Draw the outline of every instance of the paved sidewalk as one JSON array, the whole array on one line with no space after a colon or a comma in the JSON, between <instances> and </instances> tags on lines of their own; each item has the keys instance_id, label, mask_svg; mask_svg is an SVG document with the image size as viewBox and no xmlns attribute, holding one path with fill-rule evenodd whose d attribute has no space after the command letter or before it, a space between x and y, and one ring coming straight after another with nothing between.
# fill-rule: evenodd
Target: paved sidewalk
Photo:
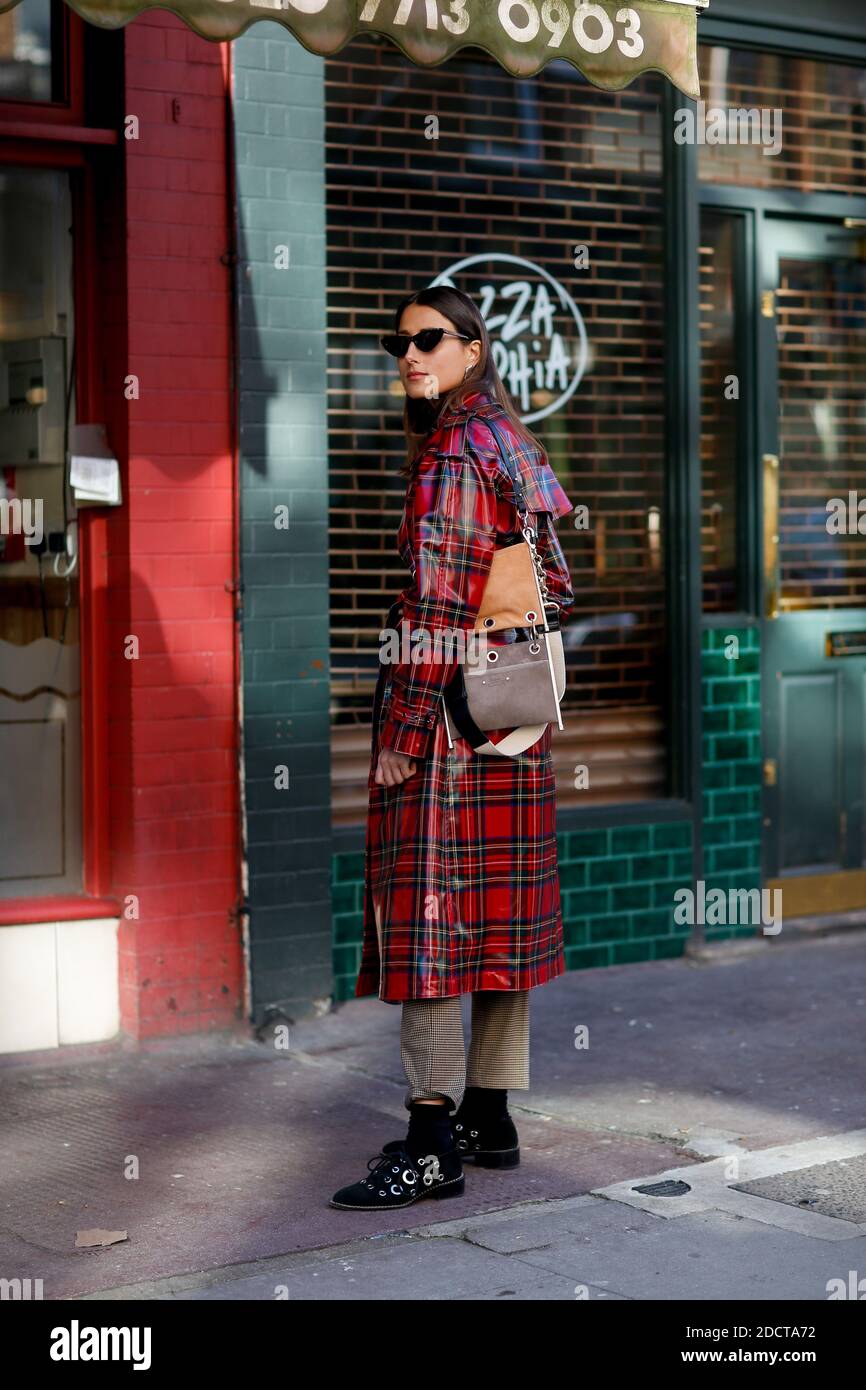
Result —
<instances>
[{"instance_id":1,"label":"paved sidewalk","mask_svg":"<svg viewBox=\"0 0 866 1390\"><path fill-rule=\"evenodd\" d=\"M866 1273L866 1231L859 1179L866 1154L863 1057L866 1040L866 935L850 932L795 943L766 938L707 962L679 960L572 973L532 993L532 1088L509 1096L521 1139L522 1165L503 1173L466 1166L466 1195L446 1203L423 1202L390 1216L337 1211L326 1204L333 1190L361 1175L381 1142L405 1133L398 1008L370 999L352 1001L324 1018L291 1026L288 1052L241 1036L177 1040L137 1048L110 1046L0 1060L0 1278L42 1278L45 1299L82 1297L363 1299L419 1297L437 1299L827 1299L827 1281ZM128 1232L126 1241L97 1249L75 1249L76 1231L95 1227ZM668 1197L633 1192L669 1173L681 1185ZM589 1048L573 1046L578 1026L589 1028Z\"/></svg>"}]
</instances>

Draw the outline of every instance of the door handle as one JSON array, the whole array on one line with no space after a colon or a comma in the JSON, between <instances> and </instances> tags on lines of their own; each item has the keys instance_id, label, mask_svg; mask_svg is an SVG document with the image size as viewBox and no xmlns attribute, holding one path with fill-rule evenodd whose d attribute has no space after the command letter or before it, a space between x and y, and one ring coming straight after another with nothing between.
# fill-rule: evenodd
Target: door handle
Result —
<instances>
[{"instance_id":1,"label":"door handle","mask_svg":"<svg viewBox=\"0 0 866 1390\"><path fill-rule=\"evenodd\" d=\"M649 569L653 572L658 572L661 567L661 515L660 508L654 505L649 507L647 513L647 540Z\"/></svg>"},{"instance_id":2,"label":"door handle","mask_svg":"<svg viewBox=\"0 0 866 1390\"><path fill-rule=\"evenodd\" d=\"M763 475L763 531L765 602L765 616L770 619L778 617L779 608L779 458L773 454L764 454L762 459Z\"/></svg>"}]
</instances>

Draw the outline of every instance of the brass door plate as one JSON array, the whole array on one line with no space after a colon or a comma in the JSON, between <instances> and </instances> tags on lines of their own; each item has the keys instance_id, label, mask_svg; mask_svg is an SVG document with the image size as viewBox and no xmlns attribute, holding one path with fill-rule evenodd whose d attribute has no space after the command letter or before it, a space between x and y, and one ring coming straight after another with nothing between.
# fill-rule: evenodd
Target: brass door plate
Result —
<instances>
[{"instance_id":1,"label":"brass door plate","mask_svg":"<svg viewBox=\"0 0 866 1390\"><path fill-rule=\"evenodd\" d=\"M782 907L785 918L807 917L866 909L866 870L857 869L826 874L806 875L794 875L767 880L765 887L769 890L780 889L782 893Z\"/></svg>"}]
</instances>

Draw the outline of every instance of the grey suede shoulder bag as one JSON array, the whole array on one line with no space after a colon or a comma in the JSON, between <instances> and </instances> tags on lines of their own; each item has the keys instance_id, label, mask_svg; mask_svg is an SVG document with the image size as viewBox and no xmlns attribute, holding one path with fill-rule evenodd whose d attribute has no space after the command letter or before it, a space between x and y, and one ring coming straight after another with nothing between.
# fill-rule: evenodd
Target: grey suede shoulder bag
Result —
<instances>
[{"instance_id":1,"label":"grey suede shoulder bag","mask_svg":"<svg viewBox=\"0 0 866 1390\"><path fill-rule=\"evenodd\" d=\"M558 607L549 597L543 562L537 548L538 532L528 511L524 489L508 438L503 436L491 417L483 416L497 441L501 458L512 481L522 538L496 550L474 629L481 639L467 644L467 650L443 696L449 746L453 746L449 719L477 753L515 757L539 740L549 722L563 728L560 706L567 682ZM517 640L493 647L480 637L484 632L509 629L514 629ZM510 729L505 738L494 744L487 737L487 730Z\"/></svg>"}]
</instances>

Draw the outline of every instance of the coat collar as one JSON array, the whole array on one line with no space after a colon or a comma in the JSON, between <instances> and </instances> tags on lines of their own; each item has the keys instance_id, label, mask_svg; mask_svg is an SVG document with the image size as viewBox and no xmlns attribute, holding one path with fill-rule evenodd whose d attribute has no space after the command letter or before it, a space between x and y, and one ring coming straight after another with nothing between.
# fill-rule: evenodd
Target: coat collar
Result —
<instances>
[{"instance_id":1,"label":"coat collar","mask_svg":"<svg viewBox=\"0 0 866 1390\"><path fill-rule=\"evenodd\" d=\"M477 389L467 394L460 407L447 407L438 424L450 423L460 419L469 411L476 408L480 405L494 403L494 398L485 390Z\"/></svg>"},{"instance_id":2,"label":"coat collar","mask_svg":"<svg viewBox=\"0 0 866 1390\"><path fill-rule=\"evenodd\" d=\"M473 448L474 418L483 422L486 415L493 415L500 429L512 443L514 459L522 482L529 510L533 512L546 512L557 518L573 510L573 506L544 456L537 448L525 442L513 432L507 415L498 401L486 391L478 390L468 394L460 409L446 410L432 438L440 455L461 458L467 448ZM500 465L506 476L505 493L513 498L513 489L504 465Z\"/></svg>"}]
</instances>

